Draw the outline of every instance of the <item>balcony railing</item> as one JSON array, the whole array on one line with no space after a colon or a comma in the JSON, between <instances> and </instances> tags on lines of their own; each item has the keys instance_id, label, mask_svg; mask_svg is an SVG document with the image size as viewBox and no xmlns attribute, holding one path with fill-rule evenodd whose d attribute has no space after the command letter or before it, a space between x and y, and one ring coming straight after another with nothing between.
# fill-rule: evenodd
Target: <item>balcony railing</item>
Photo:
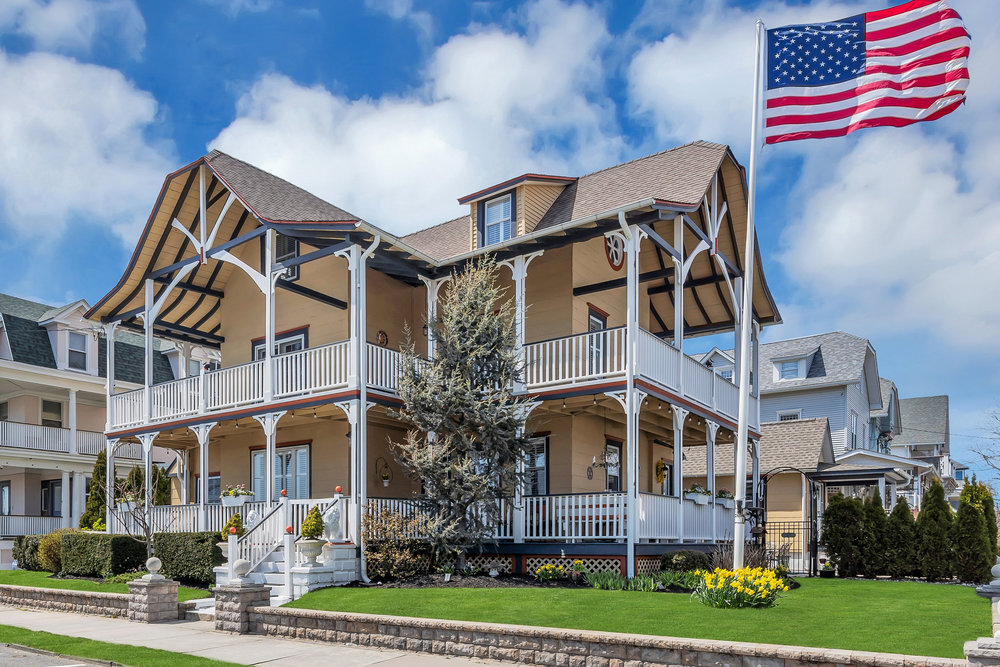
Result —
<instances>
[{"instance_id":1,"label":"balcony railing","mask_svg":"<svg viewBox=\"0 0 1000 667\"><path fill-rule=\"evenodd\" d=\"M67 453L71 451L70 444L71 433L70 429L7 421L0 421L0 447L11 447L45 451ZM76 449L77 453L94 455L105 450L106 440L104 433L76 430ZM134 447L130 447L128 451L119 453L120 456L136 457Z\"/></svg>"},{"instance_id":2,"label":"balcony railing","mask_svg":"<svg viewBox=\"0 0 1000 667\"><path fill-rule=\"evenodd\" d=\"M0 515L0 536L9 537L46 534L62 527L62 517L53 517L18 515Z\"/></svg>"}]
</instances>

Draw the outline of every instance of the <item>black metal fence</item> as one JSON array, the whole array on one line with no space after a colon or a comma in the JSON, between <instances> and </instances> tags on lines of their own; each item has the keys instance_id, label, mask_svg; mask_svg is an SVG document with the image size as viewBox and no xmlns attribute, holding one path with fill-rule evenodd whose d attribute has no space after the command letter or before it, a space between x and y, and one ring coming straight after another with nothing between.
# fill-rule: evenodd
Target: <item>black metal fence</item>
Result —
<instances>
[{"instance_id":1,"label":"black metal fence","mask_svg":"<svg viewBox=\"0 0 1000 667\"><path fill-rule=\"evenodd\" d=\"M793 574L814 576L816 568L816 531L812 521L800 522L766 522L763 540L770 568L781 564Z\"/></svg>"}]
</instances>

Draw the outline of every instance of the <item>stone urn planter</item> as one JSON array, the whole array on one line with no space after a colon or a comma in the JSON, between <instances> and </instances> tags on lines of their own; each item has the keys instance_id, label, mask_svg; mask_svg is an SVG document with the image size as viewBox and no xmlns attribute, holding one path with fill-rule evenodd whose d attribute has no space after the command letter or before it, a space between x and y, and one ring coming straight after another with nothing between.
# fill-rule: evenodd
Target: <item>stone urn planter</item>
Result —
<instances>
[{"instance_id":1,"label":"stone urn planter","mask_svg":"<svg viewBox=\"0 0 1000 667\"><path fill-rule=\"evenodd\" d=\"M240 507L245 504L250 496L242 495L223 495L221 497L222 505L226 507Z\"/></svg>"},{"instance_id":2,"label":"stone urn planter","mask_svg":"<svg viewBox=\"0 0 1000 667\"><path fill-rule=\"evenodd\" d=\"M321 554L326 541L322 539L300 539L295 543L299 552L306 560L305 567L313 567L318 565L317 559Z\"/></svg>"}]
</instances>

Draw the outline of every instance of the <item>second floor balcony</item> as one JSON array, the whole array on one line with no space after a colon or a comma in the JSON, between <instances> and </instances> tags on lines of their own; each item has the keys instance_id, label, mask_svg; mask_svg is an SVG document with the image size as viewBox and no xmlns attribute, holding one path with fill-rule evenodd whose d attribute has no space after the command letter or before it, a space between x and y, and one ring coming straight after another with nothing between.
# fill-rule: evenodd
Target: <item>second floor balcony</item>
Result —
<instances>
[{"instance_id":1,"label":"second floor balcony","mask_svg":"<svg viewBox=\"0 0 1000 667\"><path fill-rule=\"evenodd\" d=\"M266 396L267 361L262 359L156 385L146 389L118 393L111 398L111 431L115 431L224 413L243 408L288 402L300 397L329 395L351 388L351 341L339 342L273 356L271 397ZM579 391L592 387L599 393L626 379L626 328L619 327L525 344L524 392L544 397L562 391ZM736 385L646 330L638 330L636 379L697 407L735 422L738 417L739 391ZM392 395L397 393L404 361L401 352L367 342L367 382L370 389ZM751 394L751 426L757 427L757 398Z\"/></svg>"},{"instance_id":2,"label":"second floor balcony","mask_svg":"<svg viewBox=\"0 0 1000 667\"><path fill-rule=\"evenodd\" d=\"M71 429L9 421L0 421L0 447L34 450L42 452L73 453L95 455L105 450L106 440L104 433L76 429L75 434ZM133 445L127 445L118 455L128 458L139 458L139 449Z\"/></svg>"}]
</instances>

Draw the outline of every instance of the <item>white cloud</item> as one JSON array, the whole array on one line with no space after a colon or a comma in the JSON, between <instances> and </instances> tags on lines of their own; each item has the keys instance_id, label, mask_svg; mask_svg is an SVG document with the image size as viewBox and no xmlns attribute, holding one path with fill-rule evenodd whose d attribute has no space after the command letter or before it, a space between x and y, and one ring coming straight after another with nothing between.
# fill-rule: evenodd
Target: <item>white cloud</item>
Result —
<instances>
[{"instance_id":1,"label":"white cloud","mask_svg":"<svg viewBox=\"0 0 1000 667\"><path fill-rule=\"evenodd\" d=\"M270 10L274 6L278 4L279 0L203 0L203 1L221 8L228 14L234 17L242 13L259 13Z\"/></svg>"},{"instance_id":2,"label":"white cloud","mask_svg":"<svg viewBox=\"0 0 1000 667\"><path fill-rule=\"evenodd\" d=\"M157 104L151 95L138 89L116 70L79 63L63 56L41 53L18 57L0 52L0 90L17 91L16 95L0 95L0 198L1 219L20 236L57 236L70 220L82 219L111 227L127 243L133 242L149 211L150 204L173 161L169 147L151 145L144 134L156 118Z\"/></svg>"},{"instance_id":3,"label":"white cloud","mask_svg":"<svg viewBox=\"0 0 1000 667\"><path fill-rule=\"evenodd\" d=\"M609 41L603 17L591 8L543 0L523 9L524 36L493 26L475 26L439 47L431 56L422 87L405 96L349 99L318 86L304 87L281 75L263 75L237 103L237 117L211 144L296 183L370 221L401 234L466 212L454 202L456 197L528 170L575 174L584 169L606 166L622 156L623 145L612 108L605 101L601 53Z\"/></svg>"},{"instance_id":4,"label":"white cloud","mask_svg":"<svg viewBox=\"0 0 1000 667\"><path fill-rule=\"evenodd\" d=\"M120 45L133 57L140 57L145 44L145 22L133 0L4 0L0 5L0 33L9 31L29 38L36 49L72 53L89 53L99 38L109 39Z\"/></svg>"},{"instance_id":5,"label":"white cloud","mask_svg":"<svg viewBox=\"0 0 1000 667\"><path fill-rule=\"evenodd\" d=\"M395 20L404 20L410 22L416 30L420 39L426 42L432 38L434 26L432 17L429 12L421 10L415 10L413 6L413 0L365 0L365 6L371 10L385 14Z\"/></svg>"}]
</instances>

